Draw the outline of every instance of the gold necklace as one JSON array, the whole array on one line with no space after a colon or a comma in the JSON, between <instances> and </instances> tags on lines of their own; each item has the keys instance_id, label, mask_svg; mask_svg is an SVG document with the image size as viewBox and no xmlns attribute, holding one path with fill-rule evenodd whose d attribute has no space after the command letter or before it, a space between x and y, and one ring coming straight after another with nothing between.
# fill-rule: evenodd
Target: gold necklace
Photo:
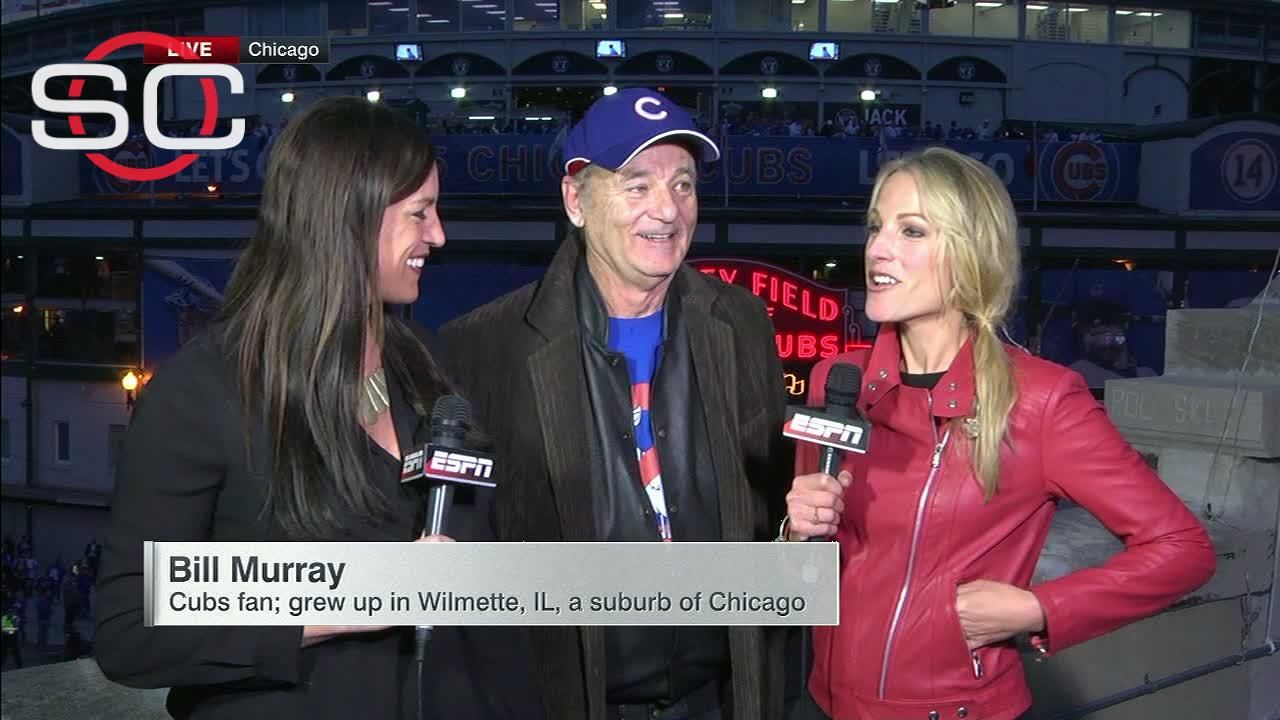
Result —
<instances>
[{"instance_id":1,"label":"gold necklace","mask_svg":"<svg viewBox=\"0 0 1280 720\"><path fill-rule=\"evenodd\" d=\"M363 379L361 394L359 400L359 415L361 422L365 425L371 425L375 423L380 415L388 409L390 405L384 369L380 367Z\"/></svg>"}]
</instances>

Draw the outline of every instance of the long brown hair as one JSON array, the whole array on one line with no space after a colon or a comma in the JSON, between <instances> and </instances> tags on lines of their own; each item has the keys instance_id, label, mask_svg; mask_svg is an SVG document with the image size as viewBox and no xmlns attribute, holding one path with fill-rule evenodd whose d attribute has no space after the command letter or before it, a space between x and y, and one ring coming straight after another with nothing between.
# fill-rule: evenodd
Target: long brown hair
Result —
<instances>
[{"instance_id":1,"label":"long brown hair","mask_svg":"<svg viewBox=\"0 0 1280 720\"><path fill-rule=\"evenodd\" d=\"M1009 313L1020 272L1020 250L1018 245L1016 212L1004 184L985 164L948 148L932 147L890 162L881 168L869 205L874 208L883 183L896 172L910 172L930 221L939 227L939 271L950 275L951 289L943 303L962 312L972 334L975 372L977 437L972 441L972 465L988 499L995 494L998 484L1001 445L1007 437L1008 416L1017 398L1012 364L997 334ZM960 426L954 430L958 437L968 437Z\"/></svg>"},{"instance_id":2,"label":"long brown hair","mask_svg":"<svg viewBox=\"0 0 1280 720\"><path fill-rule=\"evenodd\" d=\"M275 142L267 172L254 236L237 263L221 313L225 341L235 360L246 421L247 448L254 414L259 415L272 442L266 511L292 537L321 537L339 528L337 510L344 507L363 517L386 518L389 500L369 481L367 433L359 426L357 411L366 334L371 333L390 358L388 372L403 373L409 395L424 404L448 390L431 357L405 325L385 312L378 286L378 240L384 209L419 189L437 165L434 149L423 132L398 111L352 96L319 100L293 120Z\"/></svg>"}]
</instances>

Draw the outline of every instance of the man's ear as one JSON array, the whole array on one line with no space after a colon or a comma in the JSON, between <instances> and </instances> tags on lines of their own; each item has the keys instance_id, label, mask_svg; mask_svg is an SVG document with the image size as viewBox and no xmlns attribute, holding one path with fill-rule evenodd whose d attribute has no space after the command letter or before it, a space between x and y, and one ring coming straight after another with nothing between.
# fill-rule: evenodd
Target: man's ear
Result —
<instances>
[{"instance_id":1,"label":"man's ear","mask_svg":"<svg viewBox=\"0 0 1280 720\"><path fill-rule=\"evenodd\" d=\"M567 175L562 178L561 188L563 203L566 213L571 224L578 228L585 227L585 210L583 206L583 199L579 183L572 177Z\"/></svg>"}]
</instances>

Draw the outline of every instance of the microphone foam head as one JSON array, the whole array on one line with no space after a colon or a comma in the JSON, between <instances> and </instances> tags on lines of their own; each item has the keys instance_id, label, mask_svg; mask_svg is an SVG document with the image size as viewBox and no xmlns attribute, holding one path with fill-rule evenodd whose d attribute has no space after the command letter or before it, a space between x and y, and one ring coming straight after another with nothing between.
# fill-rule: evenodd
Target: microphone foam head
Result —
<instances>
[{"instance_id":1,"label":"microphone foam head","mask_svg":"<svg viewBox=\"0 0 1280 720\"><path fill-rule=\"evenodd\" d=\"M437 426L442 424L459 425L469 425L471 420L471 407L469 402L460 396L451 394L442 396L436 400L431 413L431 426Z\"/></svg>"},{"instance_id":2,"label":"microphone foam head","mask_svg":"<svg viewBox=\"0 0 1280 720\"><path fill-rule=\"evenodd\" d=\"M853 405L856 401L860 390L862 374L861 368L854 364L848 363L837 363L831 369L827 377L824 389L827 403L838 402Z\"/></svg>"}]
</instances>

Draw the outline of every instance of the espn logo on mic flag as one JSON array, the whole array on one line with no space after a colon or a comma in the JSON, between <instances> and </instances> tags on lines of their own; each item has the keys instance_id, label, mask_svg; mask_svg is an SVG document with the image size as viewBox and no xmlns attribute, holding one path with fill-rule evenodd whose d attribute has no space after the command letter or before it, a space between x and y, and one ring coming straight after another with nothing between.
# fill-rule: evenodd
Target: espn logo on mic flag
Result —
<instances>
[{"instance_id":1,"label":"espn logo on mic flag","mask_svg":"<svg viewBox=\"0 0 1280 720\"><path fill-rule=\"evenodd\" d=\"M482 487L495 488L497 483L492 478L494 460L490 455L478 451L449 448L437 445L428 445L423 449L406 455L403 462L401 482L408 482L423 478L449 483L459 483Z\"/></svg>"},{"instance_id":2,"label":"espn logo on mic flag","mask_svg":"<svg viewBox=\"0 0 1280 720\"><path fill-rule=\"evenodd\" d=\"M869 434L864 422L857 418L841 418L818 411L811 408L794 406L787 409L787 420L783 429L784 436L795 439L818 444L841 450L865 454L869 447Z\"/></svg>"}]
</instances>

